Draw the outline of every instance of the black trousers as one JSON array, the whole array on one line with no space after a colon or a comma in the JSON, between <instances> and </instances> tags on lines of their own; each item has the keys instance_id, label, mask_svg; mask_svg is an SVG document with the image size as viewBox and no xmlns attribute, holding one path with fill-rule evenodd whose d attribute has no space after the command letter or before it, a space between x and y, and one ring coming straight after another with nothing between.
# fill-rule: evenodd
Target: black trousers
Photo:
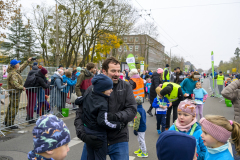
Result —
<instances>
[{"instance_id":1,"label":"black trousers","mask_svg":"<svg viewBox=\"0 0 240 160\"><path fill-rule=\"evenodd\" d=\"M173 124L174 122L177 118L177 110L179 102L177 105L173 105L173 106L168 108L167 113L166 124L166 128L170 128L170 122L171 112L173 109Z\"/></svg>"}]
</instances>

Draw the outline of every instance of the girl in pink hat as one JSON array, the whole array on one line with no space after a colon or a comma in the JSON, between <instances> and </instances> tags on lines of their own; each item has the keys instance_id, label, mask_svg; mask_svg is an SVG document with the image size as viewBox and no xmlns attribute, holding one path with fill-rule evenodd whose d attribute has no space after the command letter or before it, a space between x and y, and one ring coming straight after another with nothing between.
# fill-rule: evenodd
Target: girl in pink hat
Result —
<instances>
[{"instance_id":1,"label":"girl in pink hat","mask_svg":"<svg viewBox=\"0 0 240 160\"><path fill-rule=\"evenodd\" d=\"M237 155L240 155L240 124L236 122L231 120L227 120L225 117L216 115L206 115L205 118L201 118L200 123L201 124L203 133L201 135L203 141L205 146L207 147L207 151L205 156L205 160L234 160L234 159L228 149L229 147L229 143L228 141L231 136L232 140L235 146L237 153Z\"/></svg>"}]
</instances>

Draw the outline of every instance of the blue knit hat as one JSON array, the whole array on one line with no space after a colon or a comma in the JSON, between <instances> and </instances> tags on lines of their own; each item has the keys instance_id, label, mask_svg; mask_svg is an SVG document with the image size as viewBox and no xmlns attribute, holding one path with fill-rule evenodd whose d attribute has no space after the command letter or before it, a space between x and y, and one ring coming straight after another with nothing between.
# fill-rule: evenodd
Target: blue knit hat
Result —
<instances>
[{"instance_id":1,"label":"blue knit hat","mask_svg":"<svg viewBox=\"0 0 240 160\"><path fill-rule=\"evenodd\" d=\"M50 115L44 115L37 120L36 125L33 130L32 132L33 136L34 152L37 153L41 153L52 150L56 148L60 147L70 142L71 138L70 137L70 132L65 123L60 119L53 115L49 114Z\"/></svg>"},{"instance_id":2,"label":"blue knit hat","mask_svg":"<svg viewBox=\"0 0 240 160\"><path fill-rule=\"evenodd\" d=\"M38 63L36 62L34 62L33 65L34 66L38 65Z\"/></svg>"},{"instance_id":3,"label":"blue knit hat","mask_svg":"<svg viewBox=\"0 0 240 160\"><path fill-rule=\"evenodd\" d=\"M152 75L152 72L150 72L149 75Z\"/></svg>"},{"instance_id":4,"label":"blue knit hat","mask_svg":"<svg viewBox=\"0 0 240 160\"><path fill-rule=\"evenodd\" d=\"M103 74L99 74L95 76L94 76L92 80L91 80L93 87L94 91L97 92L103 92L105 91L113 88L113 81L107 76Z\"/></svg>"}]
</instances>

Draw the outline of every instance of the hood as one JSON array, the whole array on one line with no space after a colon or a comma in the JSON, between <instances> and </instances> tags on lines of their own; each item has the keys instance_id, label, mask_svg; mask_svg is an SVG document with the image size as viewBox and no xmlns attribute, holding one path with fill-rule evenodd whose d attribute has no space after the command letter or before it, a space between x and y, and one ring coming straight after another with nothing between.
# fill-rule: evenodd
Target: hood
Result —
<instances>
[{"instance_id":1,"label":"hood","mask_svg":"<svg viewBox=\"0 0 240 160\"><path fill-rule=\"evenodd\" d=\"M32 70L39 70L38 66L34 66L33 65Z\"/></svg>"},{"instance_id":2,"label":"hood","mask_svg":"<svg viewBox=\"0 0 240 160\"><path fill-rule=\"evenodd\" d=\"M57 72L54 72L54 75L51 77L56 78L58 78L63 79L61 75Z\"/></svg>"},{"instance_id":3,"label":"hood","mask_svg":"<svg viewBox=\"0 0 240 160\"><path fill-rule=\"evenodd\" d=\"M86 77L94 76L93 75L91 72L86 69L81 71L85 74Z\"/></svg>"},{"instance_id":4,"label":"hood","mask_svg":"<svg viewBox=\"0 0 240 160\"><path fill-rule=\"evenodd\" d=\"M43 78L45 78L45 77L41 71L40 69L35 75L35 76Z\"/></svg>"},{"instance_id":5,"label":"hood","mask_svg":"<svg viewBox=\"0 0 240 160\"><path fill-rule=\"evenodd\" d=\"M152 75L152 77L156 77L155 76L159 77L160 75L156 72L155 71Z\"/></svg>"},{"instance_id":6,"label":"hood","mask_svg":"<svg viewBox=\"0 0 240 160\"><path fill-rule=\"evenodd\" d=\"M175 160L173 159L182 160L192 160L194 156L196 145L196 139L192 136L190 136L184 133L173 131L165 131L160 135L156 145L158 159L161 160Z\"/></svg>"}]
</instances>

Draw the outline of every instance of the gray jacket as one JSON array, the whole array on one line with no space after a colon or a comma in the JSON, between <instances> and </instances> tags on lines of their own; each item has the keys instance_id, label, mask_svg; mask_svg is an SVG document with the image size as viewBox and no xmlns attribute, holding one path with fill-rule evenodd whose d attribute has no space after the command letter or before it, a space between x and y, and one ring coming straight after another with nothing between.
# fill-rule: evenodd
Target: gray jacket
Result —
<instances>
[{"instance_id":1,"label":"gray jacket","mask_svg":"<svg viewBox=\"0 0 240 160\"><path fill-rule=\"evenodd\" d=\"M135 116L137 113L137 106L133 93L131 85L127 82L120 79L119 79L118 83L113 85L113 91L109 99L109 106L108 108L110 113L114 113L118 116L119 122L123 122L127 125L121 131L115 130L108 130L107 133L108 143L109 145L122 142L128 142L129 140L129 136L127 123L133 120ZM81 104L76 112L76 118L74 122L75 127L78 138L82 139L85 134L84 128L81 117L82 117L82 107ZM91 90L92 90L93 86L91 86L85 91L84 95L88 94Z\"/></svg>"},{"instance_id":2,"label":"gray jacket","mask_svg":"<svg viewBox=\"0 0 240 160\"><path fill-rule=\"evenodd\" d=\"M240 81L238 80L235 81L230 84L225 88L223 90L221 93L223 97L232 101L234 106L234 120L238 123L240 123L240 88L239 90L240 86Z\"/></svg>"}]
</instances>

